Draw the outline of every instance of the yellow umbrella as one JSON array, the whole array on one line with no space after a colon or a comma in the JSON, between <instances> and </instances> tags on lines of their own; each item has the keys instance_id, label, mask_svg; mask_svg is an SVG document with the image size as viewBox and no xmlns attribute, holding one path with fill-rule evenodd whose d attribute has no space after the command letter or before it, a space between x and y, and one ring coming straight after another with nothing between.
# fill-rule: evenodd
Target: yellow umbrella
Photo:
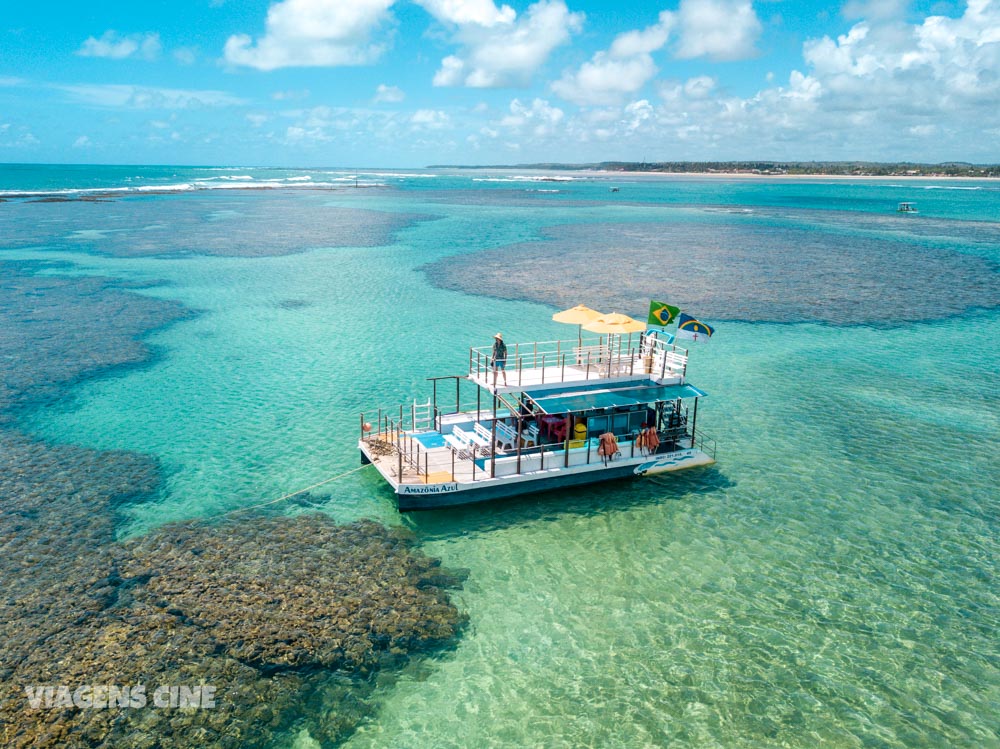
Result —
<instances>
[{"instance_id":1,"label":"yellow umbrella","mask_svg":"<svg viewBox=\"0 0 1000 749\"><path fill-rule=\"evenodd\" d=\"M634 319L626 315L618 313L612 313L597 317L582 327L590 332L617 335L642 331L646 329L646 323Z\"/></svg>"},{"instance_id":2,"label":"yellow umbrella","mask_svg":"<svg viewBox=\"0 0 1000 749\"><path fill-rule=\"evenodd\" d=\"M645 330L647 324L620 313L612 313L599 317L587 324L583 325L583 329L596 333L609 335L608 347L609 353L613 348L614 337L627 333L629 337L628 346L631 347L631 333ZM620 353L620 338L619 340L619 355Z\"/></svg>"},{"instance_id":3,"label":"yellow umbrella","mask_svg":"<svg viewBox=\"0 0 1000 749\"><path fill-rule=\"evenodd\" d=\"M590 322L603 315L601 313L581 304L571 308L557 313L552 316L553 320L558 322L582 325Z\"/></svg>"},{"instance_id":4,"label":"yellow umbrella","mask_svg":"<svg viewBox=\"0 0 1000 749\"><path fill-rule=\"evenodd\" d=\"M571 308L557 313L553 315L552 319L557 322L572 324L582 325L590 322L602 316L602 313L581 304ZM582 347L582 328L578 330L578 342Z\"/></svg>"}]
</instances>

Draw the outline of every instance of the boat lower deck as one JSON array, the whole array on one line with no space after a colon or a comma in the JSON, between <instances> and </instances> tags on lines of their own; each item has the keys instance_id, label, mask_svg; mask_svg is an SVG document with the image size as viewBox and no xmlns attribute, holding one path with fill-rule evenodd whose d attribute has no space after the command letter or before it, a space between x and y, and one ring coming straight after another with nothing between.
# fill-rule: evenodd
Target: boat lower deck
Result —
<instances>
[{"instance_id":1,"label":"boat lower deck","mask_svg":"<svg viewBox=\"0 0 1000 749\"><path fill-rule=\"evenodd\" d=\"M713 463L715 459L696 447L687 435L678 434L675 439L663 439L654 451L647 450L638 439L620 441L616 452L608 457L599 453L600 441L595 438L571 441L567 450L564 443L553 445L529 445L507 450L476 446L462 451L448 444L444 433L429 430L403 434L397 446L375 434L363 439L358 443L364 459L373 463L397 494L400 510L436 508L636 475L657 473Z\"/></svg>"}]
</instances>

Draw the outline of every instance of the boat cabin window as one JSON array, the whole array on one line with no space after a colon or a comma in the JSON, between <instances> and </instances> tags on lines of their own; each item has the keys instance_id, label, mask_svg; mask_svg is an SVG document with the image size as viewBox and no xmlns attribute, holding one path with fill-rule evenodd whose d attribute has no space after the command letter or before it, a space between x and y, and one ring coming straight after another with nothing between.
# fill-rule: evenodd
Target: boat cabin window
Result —
<instances>
[{"instance_id":1,"label":"boat cabin window","mask_svg":"<svg viewBox=\"0 0 1000 749\"><path fill-rule=\"evenodd\" d=\"M642 410L608 414L606 415L592 416L587 419L587 429L589 435L594 436L610 431L617 436L626 435L639 430L642 424L651 420L646 409Z\"/></svg>"}]
</instances>

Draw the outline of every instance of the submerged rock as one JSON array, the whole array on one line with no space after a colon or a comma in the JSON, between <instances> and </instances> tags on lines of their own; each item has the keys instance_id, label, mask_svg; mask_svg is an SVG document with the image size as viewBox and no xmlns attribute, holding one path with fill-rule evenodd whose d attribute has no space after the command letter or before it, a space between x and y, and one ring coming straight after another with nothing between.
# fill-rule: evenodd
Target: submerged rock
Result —
<instances>
[{"instance_id":1,"label":"submerged rock","mask_svg":"<svg viewBox=\"0 0 1000 749\"><path fill-rule=\"evenodd\" d=\"M150 350L139 339L141 334L194 314L177 303L135 294L132 290L149 286L116 282L106 278L80 277L69 278L35 275L36 271L51 268L51 263L0 261L0 276L4 279L0 300L0 423L10 420L10 410L17 406L53 402L66 396L63 388L85 377L95 375L124 364L138 364L150 359Z\"/></svg>"},{"instance_id":2,"label":"submerged rock","mask_svg":"<svg viewBox=\"0 0 1000 749\"><path fill-rule=\"evenodd\" d=\"M70 559L61 547L48 557L53 573L29 583L16 576L27 544L7 543L4 576L19 583L3 610L4 699L0 711L0 743L6 747L68 746L250 747L267 745L278 731L287 730L304 698L320 686L329 693L328 673L355 674L354 690L347 689L342 707L325 707L341 716L323 729L326 735L349 733L365 715L366 679L383 667L399 667L412 656L446 644L454 638L465 619L449 601L444 588L461 582L415 548L407 535L366 520L341 527L321 514L286 518L249 518L240 523L175 525L125 544L69 545ZM158 686L213 687L212 709L168 709L149 705L95 710L66 705L31 710L25 686L144 686L148 701ZM55 500L39 516L48 534L63 503ZM2 536L9 541L23 536L5 523Z\"/></svg>"},{"instance_id":3,"label":"submerged rock","mask_svg":"<svg viewBox=\"0 0 1000 749\"><path fill-rule=\"evenodd\" d=\"M315 666L365 671L453 637L461 620L456 609L447 601L442 584L458 585L458 579L444 577L434 561L415 551L403 534L366 520L340 527L321 513L285 518L247 518L219 525L173 525L127 545L129 556L123 566L124 578L148 580L136 589L135 596L193 626L208 630L226 654L268 672Z\"/></svg>"},{"instance_id":4,"label":"submerged rock","mask_svg":"<svg viewBox=\"0 0 1000 749\"><path fill-rule=\"evenodd\" d=\"M0 747L31 747L258 747L295 728L303 704L317 701L338 718L314 732L333 742L350 733L370 708L357 696L369 693L373 674L454 638L463 620L444 590L460 582L415 548L409 536L368 521L340 527L324 516L306 513L293 518L246 516L223 524L177 524L123 544L114 541L118 506L153 497L160 481L159 464L149 456L43 443L15 430L13 414L19 406L63 398L71 382L121 364L143 362L150 354L137 337L143 332L188 314L180 305L136 295L106 279L35 277L38 264L0 262L4 282L0 298ZM92 698L89 687L131 687L144 686L146 705L88 707L73 703L71 692L83 687L77 701ZM211 709L156 707L153 696L157 687L200 687L214 687ZM341 689L329 690L333 674L343 675ZM39 687L52 687L48 705Z\"/></svg>"},{"instance_id":5,"label":"submerged rock","mask_svg":"<svg viewBox=\"0 0 1000 749\"><path fill-rule=\"evenodd\" d=\"M1000 241L1000 223L931 220L907 224L908 235L899 234L898 217L795 210L775 211L756 209L751 213L693 221L554 226L544 231L545 241L523 243L443 258L424 267L429 279L439 287L507 299L531 301L566 309L582 301L599 309L626 311L644 317L650 299L662 299L694 312L705 321L823 322L841 325L889 324L947 318L973 308L1000 307L997 263L935 243L936 232L989 247ZM613 272L611 284L601 278L601 267Z\"/></svg>"}]
</instances>

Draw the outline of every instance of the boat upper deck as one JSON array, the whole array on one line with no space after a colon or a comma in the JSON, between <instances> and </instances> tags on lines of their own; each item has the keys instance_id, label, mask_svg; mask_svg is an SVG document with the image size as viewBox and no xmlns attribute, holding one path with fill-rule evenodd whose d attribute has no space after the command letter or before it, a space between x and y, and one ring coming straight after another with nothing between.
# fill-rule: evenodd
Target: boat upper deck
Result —
<instances>
[{"instance_id":1,"label":"boat upper deck","mask_svg":"<svg viewBox=\"0 0 1000 749\"><path fill-rule=\"evenodd\" d=\"M641 378L648 379L659 385L683 384L686 373L688 352L666 339L651 335L633 340L622 336L605 336L567 341L534 342L509 345L505 369L494 372L491 346L470 348L468 379L491 392L500 394L524 391L560 390L569 385L592 382L622 383Z\"/></svg>"}]
</instances>

